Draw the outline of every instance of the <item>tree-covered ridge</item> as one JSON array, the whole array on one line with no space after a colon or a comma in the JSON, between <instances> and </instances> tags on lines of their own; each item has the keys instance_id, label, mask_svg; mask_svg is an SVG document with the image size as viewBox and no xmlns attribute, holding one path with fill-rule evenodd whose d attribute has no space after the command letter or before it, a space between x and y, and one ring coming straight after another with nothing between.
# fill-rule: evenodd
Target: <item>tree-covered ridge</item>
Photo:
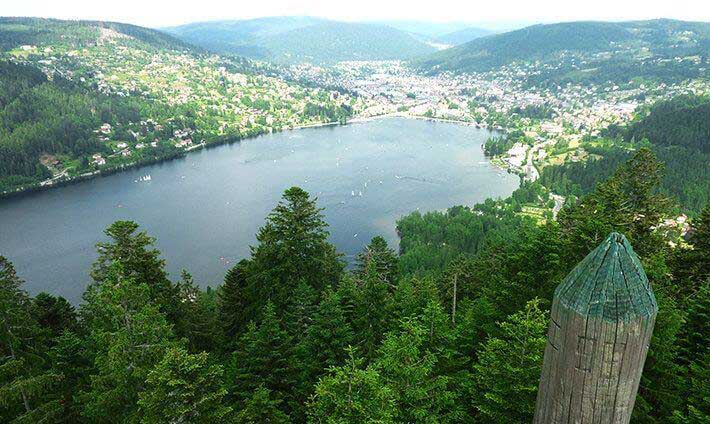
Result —
<instances>
[{"instance_id":1,"label":"tree-covered ridge","mask_svg":"<svg viewBox=\"0 0 710 424\"><path fill-rule=\"evenodd\" d=\"M107 36L130 38L159 49L164 48L178 50L199 49L172 36L159 31L134 25L122 23L101 21L69 21L54 19L16 17L0 17L0 48L7 51L23 45L54 44L58 42L77 48L89 46L98 42L102 35Z\"/></svg>"},{"instance_id":2,"label":"tree-covered ridge","mask_svg":"<svg viewBox=\"0 0 710 424\"><path fill-rule=\"evenodd\" d=\"M606 132L607 139L591 139L580 146L590 155L586 161L575 161L544 167L541 174L541 182L556 193L578 196L591 192L597 183L611 175L615 169L630 157L635 149L645 146L650 148L665 165L659 191L677 199L681 211L696 214L710 201L710 150L710 98L706 96L678 96L671 99L659 101L638 111L634 119L625 127L611 126Z\"/></svg>"},{"instance_id":3,"label":"tree-covered ridge","mask_svg":"<svg viewBox=\"0 0 710 424\"><path fill-rule=\"evenodd\" d=\"M314 199L299 187L288 189L259 232L251 255L231 269L218 289L199 289L186 271L178 282L169 279L153 239L131 221L117 221L106 230L107 241L98 245L98 258L91 271L93 281L77 309L51 294L28 296L9 261L0 258L0 419L4 422L128 422L345 423L480 422L523 423L531 421L542 360L551 294L564 276L612 231L624 233L640 257L658 299L659 312L634 412L635 422L705 422L708 418L708 347L702 336L707 332L708 277L710 273L710 208L694 220L687 245L671 247L654 227L668 213L669 201L656 193L660 165L651 152L643 149L587 195L563 208L557 221L540 222L520 216L520 204L541 197L540 185L525 185L508 201L489 201L474 208L455 208L444 214L413 215L399 223L404 249L399 256L377 237L363 250L353 271L346 271L335 248L327 241L327 226Z\"/></svg>"},{"instance_id":4,"label":"tree-covered ridge","mask_svg":"<svg viewBox=\"0 0 710 424\"><path fill-rule=\"evenodd\" d=\"M194 23L165 29L170 33L186 41L220 53L241 55L252 58L270 60L282 63L308 62L318 64L329 64L349 60L379 60L406 59L435 52L434 48L409 33L384 25L333 21L308 17L271 17L247 20Z\"/></svg>"},{"instance_id":5,"label":"tree-covered ridge","mask_svg":"<svg viewBox=\"0 0 710 424\"><path fill-rule=\"evenodd\" d=\"M349 95L317 87L307 87L258 71L258 64L203 53L185 48L181 43L171 44L172 37L155 31L121 24L8 18L0 22L0 30L13 33L12 42L0 55L3 71L0 75L3 120L0 141L0 151L9 160L2 163L0 192L7 192L43 184L51 184L69 178L90 176L95 173L168 158L208 144L236 140L268 132L325 122L345 122L357 106L357 99Z\"/></svg>"},{"instance_id":6,"label":"tree-covered ridge","mask_svg":"<svg viewBox=\"0 0 710 424\"><path fill-rule=\"evenodd\" d=\"M668 20L625 22L573 22L531 26L518 30L477 39L465 44L436 53L426 58L418 59L413 63L419 68L433 72L472 72L487 71L501 66L538 61L547 64L537 75L530 78L530 82L535 84L562 83L584 81L623 81L631 76L652 79L669 79L699 77L707 66L710 31L710 24L701 22L688 22ZM684 58L681 66L675 66L670 59L675 57Z\"/></svg>"}]
</instances>

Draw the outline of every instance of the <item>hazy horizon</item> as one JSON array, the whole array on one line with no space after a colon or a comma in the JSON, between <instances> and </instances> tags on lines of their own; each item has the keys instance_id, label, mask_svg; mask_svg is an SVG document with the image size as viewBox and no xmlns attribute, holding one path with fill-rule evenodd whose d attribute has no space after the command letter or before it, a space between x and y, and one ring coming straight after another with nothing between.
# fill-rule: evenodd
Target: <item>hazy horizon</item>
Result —
<instances>
[{"instance_id":1,"label":"hazy horizon","mask_svg":"<svg viewBox=\"0 0 710 424\"><path fill-rule=\"evenodd\" d=\"M87 0L77 0L58 3L45 0L28 0L0 7L0 16L26 16L63 19L94 20L105 20L121 22L156 28L180 25L193 22L239 20L279 16L305 16L342 21L358 22L411 21L445 24L463 24L496 30L503 30L535 24L586 20L617 21L640 20L663 18L691 21L710 21L710 3L700 4L691 0L679 0L674 2L652 1L637 1L619 2L611 0L602 0L585 4L573 4L560 0L553 0L532 3L513 0L501 0L494 3L482 4L463 3L455 0L441 0L436 7L400 1L383 2L372 0L361 0L356 8L348 5L325 3L315 0L308 0L295 3L284 0L265 0L249 4L227 4L218 0L205 0L197 4L176 4L163 0L148 2L128 0L118 3L99 3Z\"/></svg>"}]
</instances>

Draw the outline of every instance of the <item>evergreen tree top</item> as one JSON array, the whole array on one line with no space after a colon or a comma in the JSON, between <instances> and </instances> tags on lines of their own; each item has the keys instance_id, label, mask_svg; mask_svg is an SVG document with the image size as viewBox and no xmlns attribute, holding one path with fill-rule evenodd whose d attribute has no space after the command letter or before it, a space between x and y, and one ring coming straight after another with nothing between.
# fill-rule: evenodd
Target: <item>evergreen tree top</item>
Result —
<instances>
[{"instance_id":1,"label":"evergreen tree top","mask_svg":"<svg viewBox=\"0 0 710 424\"><path fill-rule=\"evenodd\" d=\"M584 316L591 317L601 317L606 320L617 321L629 321L641 316L653 316L658 312L657 302L645 273L638 258L624 235L614 232L575 267L555 291L555 296L562 305Z\"/></svg>"}]
</instances>

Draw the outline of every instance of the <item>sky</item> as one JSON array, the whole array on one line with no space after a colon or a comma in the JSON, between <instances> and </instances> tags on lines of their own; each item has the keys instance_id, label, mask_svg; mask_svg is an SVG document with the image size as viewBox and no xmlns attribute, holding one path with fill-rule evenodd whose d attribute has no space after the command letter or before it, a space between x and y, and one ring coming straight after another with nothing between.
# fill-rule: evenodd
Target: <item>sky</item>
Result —
<instances>
[{"instance_id":1,"label":"sky","mask_svg":"<svg viewBox=\"0 0 710 424\"><path fill-rule=\"evenodd\" d=\"M0 0L0 16L31 16L67 19L88 19L117 21L152 27L161 27L199 21L233 19L244 19L268 16L306 15L346 21L411 20L476 23L493 29L516 24L545 23L576 20L623 20L663 18L703 21L710 21L710 1L704 0L470 0L357 0L353 1L333 0L200 0L196 1L164 0L126 0L114 1L92 0Z\"/></svg>"}]
</instances>

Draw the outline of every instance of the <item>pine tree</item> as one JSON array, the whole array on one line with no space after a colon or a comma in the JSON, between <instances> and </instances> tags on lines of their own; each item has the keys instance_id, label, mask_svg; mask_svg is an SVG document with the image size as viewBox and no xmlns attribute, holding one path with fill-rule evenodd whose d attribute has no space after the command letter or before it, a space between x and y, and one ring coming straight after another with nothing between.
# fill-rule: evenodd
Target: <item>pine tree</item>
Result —
<instances>
[{"instance_id":1,"label":"pine tree","mask_svg":"<svg viewBox=\"0 0 710 424\"><path fill-rule=\"evenodd\" d=\"M238 337L246 327L250 320L256 318L254 313L248 311L248 305L249 297L246 292L247 288L247 275L249 262L243 259L226 273L224 283L218 288L218 315L225 347L226 351L233 351L236 347L236 342Z\"/></svg>"},{"instance_id":2,"label":"pine tree","mask_svg":"<svg viewBox=\"0 0 710 424\"><path fill-rule=\"evenodd\" d=\"M704 282L710 281L710 205L704 208L699 217L693 220L691 229L689 232L689 247L679 247L673 250L669 264L673 271L673 275L676 281L678 291L683 300L695 293Z\"/></svg>"},{"instance_id":3,"label":"pine tree","mask_svg":"<svg viewBox=\"0 0 710 424\"><path fill-rule=\"evenodd\" d=\"M322 211L303 189L292 187L284 192L283 199L269 215L265 226L260 229L257 235L258 245L252 249L253 272L249 276L249 285L259 294L255 297L263 302L270 298L278 308L285 305L298 284L303 280L318 292L326 287L335 285L343 269L343 264L333 245L328 242L327 224L323 218Z\"/></svg>"},{"instance_id":4,"label":"pine tree","mask_svg":"<svg viewBox=\"0 0 710 424\"><path fill-rule=\"evenodd\" d=\"M355 258L355 268L354 273L362 278L368 273L368 269L373 268L379 277L384 281L392 288L394 288L398 274L398 260L397 255L393 249L389 248L385 239L380 236L376 236L371 241Z\"/></svg>"},{"instance_id":5,"label":"pine tree","mask_svg":"<svg viewBox=\"0 0 710 424\"><path fill-rule=\"evenodd\" d=\"M146 284L149 289L150 298L160 307L161 312L165 313L170 323L177 324L183 318L180 314L179 288L168 279L165 269L165 261L160 258L160 252L152 247L155 242L154 238L149 236L144 232L136 232L140 226L132 221L116 221L105 230L105 234L110 238L110 242L97 243L98 257L92 267L91 275L95 283L99 284L111 276L110 274L117 271L112 266L116 263L120 263L121 278L131 279L140 284Z\"/></svg>"},{"instance_id":6,"label":"pine tree","mask_svg":"<svg viewBox=\"0 0 710 424\"><path fill-rule=\"evenodd\" d=\"M245 333L240 339L239 347L233 356L228 376L227 386L230 394L241 408L257 388L262 385L271 392L275 399L286 401L282 406L285 413L289 413L288 397L293 394L295 373L293 367L293 345L288 333L284 330L276 315L274 304L267 304L264 310L262 319L258 325L251 323Z\"/></svg>"},{"instance_id":7,"label":"pine tree","mask_svg":"<svg viewBox=\"0 0 710 424\"><path fill-rule=\"evenodd\" d=\"M286 304L282 316L282 320L284 324L284 328L292 339L294 343L298 343L306 334L308 329L311 324L318 302L318 295L312 287L302 280L298 284L291 295Z\"/></svg>"},{"instance_id":8,"label":"pine tree","mask_svg":"<svg viewBox=\"0 0 710 424\"><path fill-rule=\"evenodd\" d=\"M176 334L182 335L187 339L190 352L212 351L217 346L220 335L217 320L217 301L215 292L209 286L204 292L194 283L192 276L183 269L181 281L178 285L179 296L182 301L179 306L181 310L179 314L181 319L175 330Z\"/></svg>"},{"instance_id":9,"label":"pine tree","mask_svg":"<svg viewBox=\"0 0 710 424\"><path fill-rule=\"evenodd\" d=\"M643 423L666 422L674 411L680 407L681 403L680 393L683 382L681 374L681 367L677 364L679 350L678 339L678 334L685 320L685 315L678 307L673 297L664 291L662 286L656 282L654 289L658 305L658 312L645 364L633 413L633 421Z\"/></svg>"},{"instance_id":10,"label":"pine tree","mask_svg":"<svg viewBox=\"0 0 710 424\"><path fill-rule=\"evenodd\" d=\"M35 296L32 300L32 313L34 318L41 327L49 332L50 339L54 340L67 330L73 330L78 326L76 310L67 300L60 296L55 296L42 292Z\"/></svg>"},{"instance_id":11,"label":"pine tree","mask_svg":"<svg viewBox=\"0 0 710 424\"><path fill-rule=\"evenodd\" d=\"M43 351L46 345L46 336L32 315L32 304L30 298L21 288L22 282L16 275L13 265L5 258L0 255L0 383L0 419L4 421L31 422L50 421L60 414L62 406L51 391L61 379L61 375L44 370Z\"/></svg>"},{"instance_id":12,"label":"pine tree","mask_svg":"<svg viewBox=\"0 0 710 424\"><path fill-rule=\"evenodd\" d=\"M642 148L637 151L629 161L617 170L611 178L598 184L593 192L572 207L563 209L558 218L568 245L566 249L570 254L570 263L576 263L595 247L610 233L614 231L624 234L629 240L638 254L645 257L662 246L653 230L661 221L670 206L670 200L657 192L662 176L662 166L650 149Z\"/></svg>"},{"instance_id":13,"label":"pine tree","mask_svg":"<svg viewBox=\"0 0 710 424\"><path fill-rule=\"evenodd\" d=\"M204 352L197 354L189 354L184 348L171 348L166 351L163 359L148 373L145 390L140 393L140 398L138 402L141 412L141 422L146 423L182 422L221 423L231 412L231 408L225 405L223 401L226 392L222 382L223 368L218 365L210 365L208 361L208 354Z\"/></svg>"},{"instance_id":14,"label":"pine tree","mask_svg":"<svg viewBox=\"0 0 710 424\"><path fill-rule=\"evenodd\" d=\"M370 267L360 283L359 290L357 294L353 326L358 342L358 346L365 358L369 361L374 357L384 334L388 331L389 318L392 307L392 297L387 282L381 279L374 268Z\"/></svg>"},{"instance_id":15,"label":"pine tree","mask_svg":"<svg viewBox=\"0 0 710 424\"><path fill-rule=\"evenodd\" d=\"M285 424L291 422L288 415L281 411L281 405L282 401L277 399L272 399L271 392L261 384L253 393L249 399L247 399L242 409L235 415L235 422L238 424Z\"/></svg>"},{"instance_id":16,"label":"pine tree","mask_svg":"<svg viewBox=\"0 0 710 424\"><path fill-rule=\"evenodd\" d=\"M355 357L355 350L351 348L348 352L348 358L345 365L331 369L328 375L322 378L316 387L314 397L308 405L308 423L344 424L355 423L394 423L395 409L395 402L393 392L386 386L376 369L362 369L363 360Z\"/></svg>"},{"instance_id":17,"label":"pine tree","mask_svg":"<svg viewBox=\"0 0 710 424\"><path fill-rule=\"evenodd\" d=\"M474 366L474 386L473 401L484 422L505 423L523 423L532 422L538 385L542 366L548 323L547 314L539 308L539 299L529 301L524 310L514 314L505 322L501 323L501 338L492 337L487 340L478 355L478 361Z\"/></svg>"},{"instance_id":18,"label":"pine tree","mask_svg":"<svg viewBox=\"0 0 710 424\"><path fill-rule=\"evenodd\" d=\"M433 337L433 328L426 328L415 320L405 320L401 325L401 330L388 333L379 350L377 358L373 364L373 369L377 370L385 383L393 392L396 406L396 422L452 422L461 418L462 412L456 407L456 394L448 389L449 377L434 374L437 361L436 355L424 348L427 338Z\"/></svg>"},{"instance_id":19,"label":"pine tree","mask_svg":"<svg viewBox=\"0 0 710 424\"><path fill-rule=\"evenodd\" d=\"M306 369L304 379L307 385L311 385L315 383L320 375L326 372L329 368L343 365L346 358L346 348L352 344L354 337L353 329L347 320L341 302L341 295L337 292L329 289L324 292L323 297L313 318L313 323L308 327L306 335L300 349L300 354Z\"/></svg>"},{"instance_id":20,"label":"pine tree","mask_svg":"<svg viewBox=\"0 0 710 424\"><path fill-rule=\"evenodd\" d=\"M448 264L442 279L441 290L442 296L450 306L451 321L455 324L456 318L457 306L461 299L471 295L476 292L477 286L475 278L473 278L473 261L464 254Z\"/></svg>"},{"instance_id":21,"label":"pine tree","mask_svg":"<svg viewBox=\"0 0 710 424\"><path fill-rule=\"evenodd\" d=\"M93 422L112 422L138 419L139 413L137 402L139 393L143 390L148 373L164 356L165 350L176 345L172 331L164 316L153 302L149 286L124 277L118 264L108 270L107 275L100 285L89 288L80 312L90 333L89 340L94 349L94 368L89 389L80 395L85 405L83 415Z\"/></svg>"}]
</instances>

